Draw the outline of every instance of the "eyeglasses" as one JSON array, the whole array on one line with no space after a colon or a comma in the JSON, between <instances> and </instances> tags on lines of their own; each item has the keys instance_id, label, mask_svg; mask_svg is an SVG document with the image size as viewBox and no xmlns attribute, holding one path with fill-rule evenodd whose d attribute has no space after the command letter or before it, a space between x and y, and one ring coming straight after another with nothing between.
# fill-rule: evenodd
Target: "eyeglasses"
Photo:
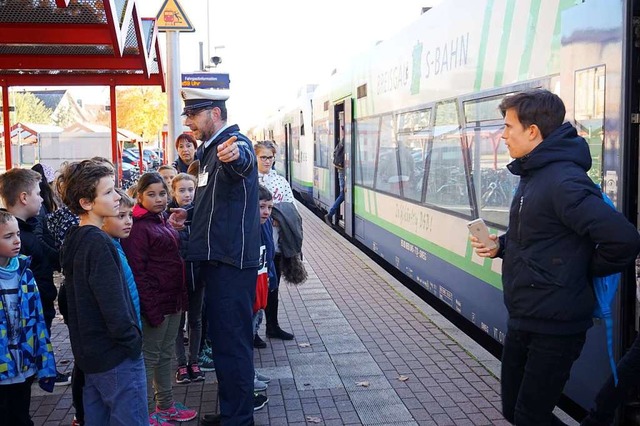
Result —
<instances>
[{"instance_id":1,"label":"eyeglasses","mask_svg":"<svg viewBox=\"0 0 640 426\"><path fill-rule=\"evenodd\" d=\"M195 111L187 112L183 114L184 117L191 120L193 119L202 112L210 110L212 108L205 108Z\"/></svg>"},{"instance_id":2,"label":"eyeglasses","mask_svg":"<svg viewBox=\"0 0 640 426\"><path fill-rule=\"evenodd\" d=\"M260 160L265 162L269 161L273 161L274 160L274 156L260 156L259 158Z\"/></svg>"}]
</instances>

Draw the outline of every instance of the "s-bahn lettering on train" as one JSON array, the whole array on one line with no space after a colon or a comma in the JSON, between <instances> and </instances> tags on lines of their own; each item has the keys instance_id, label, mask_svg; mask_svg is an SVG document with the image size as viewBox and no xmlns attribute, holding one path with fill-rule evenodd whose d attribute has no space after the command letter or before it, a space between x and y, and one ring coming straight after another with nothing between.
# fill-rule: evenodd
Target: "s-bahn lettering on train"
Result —
<instances>
[{"instance_id":1,"label":"s-bahn lettering on train","mask_svg":"<svg viewBox=\"0 0 640 426\"><path fill-rule=\"evenodd\" d=\"M463 66L467 64L468 57L469 37L469 31L467 33L459 36L432 49L427 51L425 57L425 79L429 79L432 75L436 76Z\"/></svg>"}]
</instances>

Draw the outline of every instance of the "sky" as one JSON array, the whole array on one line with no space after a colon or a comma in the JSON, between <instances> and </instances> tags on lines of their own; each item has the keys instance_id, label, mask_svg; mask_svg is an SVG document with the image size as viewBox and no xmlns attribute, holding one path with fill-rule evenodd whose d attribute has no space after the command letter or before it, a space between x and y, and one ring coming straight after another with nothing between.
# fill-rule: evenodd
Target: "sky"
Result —
<instances>
[{"instance_id":1,"label":"sky","mask_svg":"<svg viewBox=\"0 0 640 426\"><path fill-rule=\"evenodd\" d=\"M199 67L199 41L204 42L205 64L209 56L219 55L223 62L212 72L229 72L231 81L231 96L228 102L229 122L237 123L245 130L258 123L294 97L303 85L321 83L330 76L331 72L347 60L371 48L379 41L389 38L419 17L422 7L435 5L442 0L399 0L389 3L366 0L323 0L319 1L291 0L233 0L229 1L191 0L177 0L195 28L195 33L180 33L180 64L182 73L197 71ZM142 16L156 16L164 0L136 0ZM163 49L166 44L163 34L160 38L160 45ZM214 46L225 46L216 50Z\"/></svg>"}]
</instances>

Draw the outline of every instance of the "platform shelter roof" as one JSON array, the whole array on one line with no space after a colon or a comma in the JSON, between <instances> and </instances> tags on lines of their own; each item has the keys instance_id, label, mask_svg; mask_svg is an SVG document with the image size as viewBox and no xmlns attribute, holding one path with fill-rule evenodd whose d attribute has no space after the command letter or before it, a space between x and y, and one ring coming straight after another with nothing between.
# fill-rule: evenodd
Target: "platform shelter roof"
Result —
<instances>
[{"instance_id":1,"label":"platform shelter roof","mask_svg":"<svg viewBox=\"0 0 640 426\"><path fill-rule=\"evenodd\" d=\"M2 86L35 86L104 85L110 86L131 85L161 85L164 91L165 83L157 35L158 31L155 18L140 17L135 0L5 0L0 3L0 82Z\"/></svg>"}]
</instances>

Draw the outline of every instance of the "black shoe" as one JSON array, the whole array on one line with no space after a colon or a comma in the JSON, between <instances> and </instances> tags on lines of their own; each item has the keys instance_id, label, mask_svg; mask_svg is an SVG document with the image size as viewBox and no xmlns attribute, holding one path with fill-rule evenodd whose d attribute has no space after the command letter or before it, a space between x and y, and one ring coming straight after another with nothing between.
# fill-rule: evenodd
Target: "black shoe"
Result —
<instances>
[{"instance_id":1,"label":"black shoe","mask_svg":"<svg viewBox=\"0 0 640 426\"><path fill-rule=\"evenodd\" d=\"M265 342L260 338L258 334L255 334L253 344L254 348L266 348L267 346L266 342Z\"/></svg>"},{"instance_id":2,"label":"black shoe","mask_svg":"<svg viewBox=\"0 0 640 426\"><path fill-rule=\"evenodd\" d=\"M200 425L205 426L214 426L221 425L221 415L219 414L206 414L201 417Z\"/></svg>"},{"instance_id":3,"label":"black shoe","mask_svg":"<svg viewBox=\"0 0 640 426\"><path fill-rule=\"evenodd\" d=\"M55 386L67 386L71 384L71 375L64 373L57 372L55 379Z\"/></svg>"},{"instance_id":4,"label":"black shoe","mask_svg":"<svg viewBox=\"0 0 640 426\"><path fill-rule=\"evenodd\" d=\"M325 223L329 225L330 226L332 226L331 219L329 215L325 213L324 218Z\"/></svg>"},{"instance_id":5,"label":"black shoe","mask_svg":"<svg viewBox=\"0 0 640 426\"><path fill-rule=\"evenodd\" d=\"M283 330L278 326L277 327L270 329L268 328L266 332L266 336L270 338L274 338L284 340L292 340L294 339L294 335Z\"/></svg>"},{"instance_id":6,"label":"black shoe","mask_svg":"<svg viewBox=\"0 0 640 426\"><path fill-rule=\"evenodd\" d=\"M254 394L254 411L260 410L261 409L268 403L268 399L266 395L260 394Z\"/></svg>"}]
</instances>

